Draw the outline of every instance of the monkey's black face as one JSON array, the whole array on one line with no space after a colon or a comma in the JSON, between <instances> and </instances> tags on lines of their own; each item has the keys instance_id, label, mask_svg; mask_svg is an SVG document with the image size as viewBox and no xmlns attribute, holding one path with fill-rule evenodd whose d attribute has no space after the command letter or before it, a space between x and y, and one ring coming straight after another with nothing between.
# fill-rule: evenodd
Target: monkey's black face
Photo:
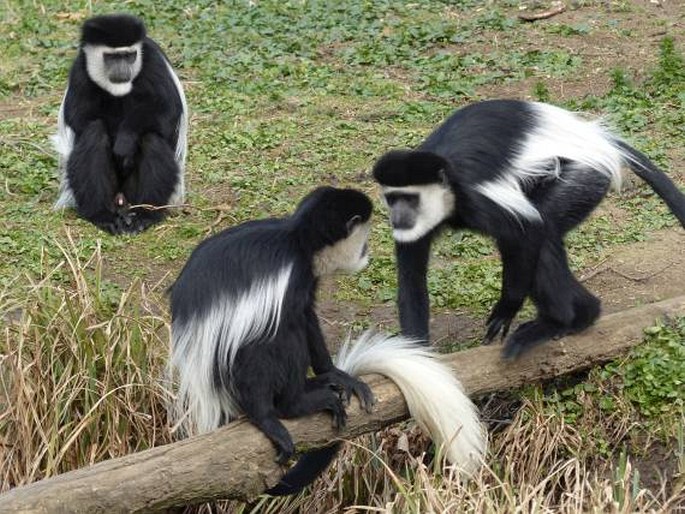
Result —
<instances>
[{"instance_id":1,"label":"monkey's black face","mask_svg":"<svg viewBox=\"0 0 685 514\"><path fill-rule=\"evenodd\" d=\"M390 211L390 220L394 230L407 230L413 228L416 223L416 219L420 203L420 198L418 194L412 193L390 192L385 195L385 200Z\"/></svg>"},{"instance_id":2,"label":"monkey's black face","mask_svg":"<svg viewBox=\"0 0 685 514\"><path fill-rule=\"evenodd\" d=\"M103 57L106 73L109 79L112 83L119 84L129 82L133 79L134 65L137 59L138 52L135 50L114 51L110 52L104 52Z\"/></svg>"},{"instance_id":3,"label":"monkey's black face","mask_svg":"<svg viewBox=\"0 0 685 514\"><path fill-rule=\"evenodd\" d=\"M123 47L112 47L104 45L84 45L83 50L85 54L88 75L93 82L113 96L124 96L131 91L133 82L142 69L142 41L129 46Z\"/></svg>"},{"instance_id":4,"label":"monkey's black face","mask_svg":"<svg viewBox=\"0 0 685 514\"><path fill-rule=\"evenodd\" d=\"M389 215L395 240L401 242L412 242L421 238L440 224L451 215L454 208L454 197L450 189L442 184L433 183L429 184L399 187L383 186L383 198L389 210Z\"/></svg>"}]
</instances>

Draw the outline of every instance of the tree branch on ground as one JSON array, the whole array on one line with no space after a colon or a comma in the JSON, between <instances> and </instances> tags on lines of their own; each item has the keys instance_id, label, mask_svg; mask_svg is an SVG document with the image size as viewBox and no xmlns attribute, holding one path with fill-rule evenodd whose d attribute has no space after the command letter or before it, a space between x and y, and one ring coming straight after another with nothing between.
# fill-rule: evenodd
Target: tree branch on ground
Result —
<instances>
[{"instance_id":1,"label":"tree branch on ground","mask_svg":"<svg viewBox=\"0 0 685 514\"><path fill-rule=\"evenodd\" d=\"M275 452L269 441L250 423L240 420L211 433L107 461L15 489L0 496L0 511L29 513L78 511L91 513L120 512L158 512L177 506L219 499L251 499L278 482L284 470L274 462ZM593 327L583 333L543 345L514 362L502 361L500 345L484 346L443 356L444 360L453 367L469 395L473 397L499 391L515 389L525 384L536 383L590 368L621 356L643 340L643 329L661 316L685 316L685 295L605 316ZM322 414L284 422L300 451L326 445L336 438L348 439L378 430L408 418L408 411L401 393L391 381L382 376L366 377L378 401L372 414L363 413L355 399L350 407L347 428L340 434L332 429L330 417Z\"/></svg>"}]
</instances>

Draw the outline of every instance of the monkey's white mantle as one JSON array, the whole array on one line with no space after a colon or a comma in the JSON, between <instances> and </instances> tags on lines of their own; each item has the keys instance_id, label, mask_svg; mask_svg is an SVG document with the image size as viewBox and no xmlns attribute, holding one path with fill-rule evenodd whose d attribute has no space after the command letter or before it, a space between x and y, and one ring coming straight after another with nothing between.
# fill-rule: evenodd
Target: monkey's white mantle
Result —
<instances>
[{"instance_id":1,"label":"monkey's white mantle","mask_svg":"<svg viewBox=\"0 0 685 514\"><path fill-rule=\"evenodd\" d=\"M0 512L46 513L61 512L109 513L116 512L159 512L175 506L222 498L246 499L254 497L278 481L283 472L274 461L274 449L267 439L248 422L238 421L211 433L115 459L14 489L0 496ZM452 364L470 397L510 389L580 370L614 359L642 341L644 328L662 316L685 315L685 295L603 317L593 328L583 333L541 346L513 363L500 358L501 345L480 347L444 356L445 360ZM372 414L362 412L355 400L350 407L348 425L343 433L337 435L331 427L330 417L322 414L284 423L300 449L322 446L336 437L350 438L382 428L407 418L408 411L400 392L387 378L366 377L378 401Z\"/></svg>"}]
</instances>

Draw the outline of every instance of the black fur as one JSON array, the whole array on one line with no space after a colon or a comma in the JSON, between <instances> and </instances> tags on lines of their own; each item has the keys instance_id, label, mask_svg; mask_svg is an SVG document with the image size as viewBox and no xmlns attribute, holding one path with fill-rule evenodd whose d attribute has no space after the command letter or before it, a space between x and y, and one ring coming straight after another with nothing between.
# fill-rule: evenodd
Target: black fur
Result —
<instances>
[{"instance_id":1,"label":"black fur","mask_svg":"<svg viewBox=\"0 0 685 514\"><path fill-rule=\"evenodd\" d=\"M70 70L68 87L64 102L64 123L74 131L75 141L66 166L66 178L74 194L77 214L110 233L135 233L162 219L164 210L129 209L129 205L148 204L159 206L167 204L180 180L181 171L175 157L175 151L179 138L179 121L183 113L183 104L167 65L167 59L158 45L144 34L142 22L136 18L124 14L92 18L84 23L83 40L90 44L129 45L142 40L142 69L135 79L130 93L123 96L113 96L93 82L87 73L85 52L81 48ZM124 206L115 204L115 197L120 192L128 203Z\"/></svg>"},{"instance_id":2,"label":"black fur","mask_svg":"<svg viewBox=\"0 0 685 514\"><path fill-rule=\"evenodd\" d=\"M82 28L81 41L84 44L101 44L112 47L119 47L130 46L139 41L142 41L146 34L145 26L141 20L133 16L125 14L113 14L93 17L85 21Z\"/></svg>"},{"instance_id":3,"label":"black fur","mask_svg":"<svg viewBox=\"0 0 685 514\"><path fill-rule=\"evenodd\" d=\"M535 345L556 337L583 330L592 324L600 314L600 302L580 284L569 269L563 239L566 233L585 219L601 201L609 189L610 180L598 171L558 158L560 177L531 178L524 186L524 192L540 213L542 221L516 218L476 190L475 185L503 177L526 135L535 127L536 115L530 103L511 100L497 100L473 104L457 111L440 126L414 151L394 151L381 158L374 167L373 175L381 185L394 187L438 182L437 170L441 169L455 197L455 209L452 216L419 240L408 243L396 242L399 287L398 304L402 333L420 339L429 341L429 301L426 277L432 239L442 228L469 229L489 235L495 239L503 261L503 275L501 296L487 322L486 342L491 342L499 333L504 338L526 297L530 296L537 307L537 319L521 325L506 341L504 356L513 358ZM614 143L623 153L626 163L662 197L685 227L685 197L669 179L642 154L617 139Z\"/></svg>"},{"instance_id":4,"label":"black fur","mask_svg":"<svg viewBox=\"0 0 685 514\"><path fill-rule=\"evenodd\" d=\"M428 152L401 150L395 150L387 153L380 159L374 168L374 178L380 183L387 186L400 187L410 185L420 185L443 182L444 178L443 170L447 163L438 155Z\"/></svg>"},{"instance_id":5,"label":"black fur","mask_svg":"<svg viewBox=\"0 0 685 514\"><path fill-rule=\"evenodd\" d=\"M222 296L238 297L257 281L292 264L292 270L282 306L280 322L271 336L265 335L256 340L242 342L231 369L225 369L216 356L213 380L218 391L231 391L237 400L241 411L271 440L277 451L277 462L284 463L293 455L294 447L291 437L279 419L297 417L323 411L331 412L336 427L343 427L346 419L343 400L354 394L368 410L373 402L372 392L364 383L334 367L325 343L315 311L315 302L318 280L314 273L313 260L317 252L346 238L353 223L369 221L372 207L370 200L361 192L323 187L314 191L302 200L295 213L290 217L247 222L222 232L202 242L194 251L171 289L172 327L185 326L192 318L207 314ZM313 470L308 463L305 471L300 464L284 476L283 481L273 490L273 494L290 494L308 483L319 474L322 468ZM310 365L316 376L306 378ZM334 451L322 466L333 458Z\"/></svg>"}]
</instances>

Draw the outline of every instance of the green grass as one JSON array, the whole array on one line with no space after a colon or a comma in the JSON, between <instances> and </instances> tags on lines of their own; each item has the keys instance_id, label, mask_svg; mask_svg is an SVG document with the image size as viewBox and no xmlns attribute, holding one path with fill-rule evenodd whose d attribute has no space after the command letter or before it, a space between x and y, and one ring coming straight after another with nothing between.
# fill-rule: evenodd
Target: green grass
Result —
<instances>
[{"instance_id":1,"label":"green grass","mask_svg":"<svg viewBox=\"0 0 685 514\"><path fill-rule=\"evenodd\" d=\"M519 2L353 0L349 2L315 1L152 2L139 0L91 3L17 0L0 3L0 248L0 288L7 305L32 307L44 318L74 327L75 340L46 332L39 319L25 320L26 326L62 352L74 347L73 356L63 353L46 368L54 379L36 401L54 397L67 367L84 386L78 396L79 412L89 412L93 395L102 395L134 378L147 386L146 393L125 401L113 393L103 409L92 412L76 445L58 463L27 457L26 480L86 463L90 443L97 459L154 444L143 417L152 415L165 392L152 386L165 357L161 344L155 364L147 363L147 344L158 346L165 299L160 293L141 308L142 294L130 284L168 286L195 245L207 235L244 220L287 214L304 194L321 183L356 187L379 199L368 171L374 160L387 149L416 145L449 113L468 102L492 96L528 96L607 118L616 129L678 180L685 144L685 72L681 40L674 39L667 19L642 2L576 2L580 10L529 25L517 20ZM75 217L74 212L55 213L51 208L57 193L56 159L49 143L83 17L122 9L145 17L149 34L160 42L184 81L191 115L187 177L189 206L146 233L133 237L111 237ZM680 325L664 325L644 351L575 385L547 395L527 390L524 395L535 407L520 414L521 437L537 435L532 421L544 413L566 421L602 424L602 414L616 405L630 424L649 418L650 428L667 442L677 432L676 413L661 417L664 405L677 406L669 395L677 390L683 337ZM435 310L458 310L482 321L498 295L501 269L495 248L486 238L473 234L445 234L434 247L429 286ZM602 210L567 238L571 263L577 271L592 265L611 252L677 224L660 200L643 184L621 196L608 198L613 211ZM392 240L380 202L376 201L370 267L358 276L337 279L333 301L354 303L363 310L394 301L396 285ZM85 308L91 328L83 327L77 318L62 319L62 310L79 292L63 251L85 264L97 250L103 256L97 268L85 267L84 280L97 288ZM130 353L114 367L80 351L79 342L92 341L95 353L105 352L106 335L101 325L111 322ZM65 414L74 404L64 405L40 418L56 426L47 455L58 449L73 428ZM337 507L360 500L380 507L395 500L387 477L372 486L383 494L359 497L343 490ZM591 448L599 448L607 458L617 456L624 441L618 434L594 433ZM47 274L54 298L26 296ZM622 59L622 47L639 47L649 62ZM584 84L589 70L599 65L606 85ZM18 336L10 332L0 353L16 353ZM602 62L581 46L588 38L606 56ZM335 320L356 328L374 322L368 319ZM515 493L528 485L516 483L503 504L513 506ZM25 358L31 361L47 349L37 343ZM99 439L98 429L111 425L109 436ZM560 83L579 93L561 96ZM44 423L26 434L47 434ZM668 33L653 47L655 31ZM141 323L122 326L122 316ZM116 431L131 435L123 445ZM128 400L135 408L119 410Z\"/></svg>"}]
</instances>

